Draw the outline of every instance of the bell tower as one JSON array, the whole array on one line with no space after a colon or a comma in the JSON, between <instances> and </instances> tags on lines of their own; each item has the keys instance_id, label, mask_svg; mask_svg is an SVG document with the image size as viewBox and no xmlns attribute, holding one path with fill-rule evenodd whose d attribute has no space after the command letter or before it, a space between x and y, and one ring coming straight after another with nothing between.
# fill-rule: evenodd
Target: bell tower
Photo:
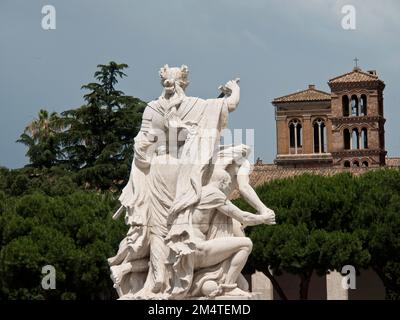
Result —
<instances>
[{"instance_id":1,"label":"bell tower","mask_svg":"<svg viewBox=\"0 0 400 320\"><path fill-rule=\"evenodd\" d=\"M379 79L375 71L363 71L357 66L358 59L355 59L356 64L352 71L329 80L328 84L331 90L331 112L332 134L332 147L331 151L334 166L351 167L373 167L385 165L385 159L386 153L385 149L384 128L385 121L383 111L383 92L385 85L383 81Z\"/></svg>"}]
</instances>

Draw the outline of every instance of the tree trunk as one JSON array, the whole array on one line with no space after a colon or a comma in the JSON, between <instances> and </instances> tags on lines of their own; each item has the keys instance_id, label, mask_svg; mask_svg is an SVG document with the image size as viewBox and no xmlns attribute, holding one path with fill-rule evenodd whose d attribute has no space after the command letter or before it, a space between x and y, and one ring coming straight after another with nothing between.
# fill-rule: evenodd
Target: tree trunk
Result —
<instances>
[{"instance_id":1,"label":"tree trunk","mask_svg":"<svg viewBox=\"0 0 400 320\"><path fill-rule=\"evenodd\" d=\"M301 274L300 277L301 280L300 285L300 299L303 300L307 300L308 298L308 294L309 286L311 278L312 272L308 272L310 273Z\"/></svg>"},{"instance_id":2,"label":"tree trunk","mask_svg":"<svg viewBox=\"0 0 400 320\"><path fill-rule=\"evenodd\" d=\"M268 277L272 284L274 289L275 289L279 296L282 300L288 300L287 296L286 295L283 291L281 287L275 278L271 273L268 267L267 268L263 268L261 271Z\"/></svg>"}]
</instances>

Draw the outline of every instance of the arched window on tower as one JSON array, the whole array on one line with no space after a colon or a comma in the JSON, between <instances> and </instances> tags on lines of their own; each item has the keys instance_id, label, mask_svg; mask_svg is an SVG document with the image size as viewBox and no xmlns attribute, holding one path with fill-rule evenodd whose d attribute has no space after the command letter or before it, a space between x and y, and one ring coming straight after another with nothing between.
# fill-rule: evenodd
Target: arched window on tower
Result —
<instances>
[{"instance_id":1,"label":"arched window on tower","mask_svg":"<svg viewBox=\"0 0 400 320\"><path fill-rule=\"evenodd\" d=\"M368 167L369 165L368 161L363 161L362 163L362 167Z\"/></svg>"},{"instance_id":2,"label":"arched window on tower","mask_svg":"<svg viewBox=\"0 0 400 320\"><path fill-rule=\"evenodd\" d=\"M350 167L350 161L345 161L344 163L344 167Z\"/></svg>"},{"instance_id":3,"label":"arched window on tower","mask_svg":"<svg viewBox=\"0 0 400 320\"><path fill-rule=\"evenodd\" d=\"M360 149L360 144L359 133L357 128L353 128L355 129L352 129L351 142L351 149Z\"/></svg>"},{"instance_id":4,"label":"arched window on tower","mask_svg":"<svg viewBox=\"0 0 400 320\"><path fill-rule=\"evenodd\" d=\"M351 98L351 112L352 116L359 116L359 106L358 97L356 95L352 95Z\"/></svg>"},{"instance_id":5,"label":"arched window on tower","mask_svg":"<svg viewBox=\"0 0 400 320\"><path fill-rule=\"evenodd\" d=\"M327 152L326 133L326 128L325 123L322 119L318 119L314 121L313 127L314 153L323 153Z\"/></svg>"},{"instance_id":6,"label":"arched window on tower","mask_svg":"<svg viewBox=\"0 0 400 320\"><path fill-rule=\"evenodd\" d=\"M297 154L299 150L298 149L302 147L302 126L300 122L296 118L295 120L291 120L289 123L289 137L290 149L296 154Z\"/></svg>"},{"instance_id":7,"label":"arched window on tower","mask_svg":"<svg viewBox=\"0 0 400 320\"><path fill-rule=\"evenodd\" d=\"M359 167L360 166L358 161L356 159L353 163L353 167Z\"/></svg>"},{"instance_id":8,"label":"arched window on tower","mask_svg":"<svg viewBox=\"0 0 400 320\"><path fill-rule=\"evenodd\" d=\"M342 104L343 116L349 116L349 99L347 95L343 95L342 98Z\"/></svg>"},{"instance_id":9,"label":"arched window on tower","mask_svg":"<svg viewBox=\"0 0 400 320\"><path fill-rule=\"evenodd\" d=\"M367 130L366 128L362 128L361 133L361 145L362 149L367 149L368 147L368 135Z\"/></svg>"},{"instance_id":10,"label":"arched window on tower","mask_svg":"<svg viewBox=\"0 0 400 320\"><path fill-rule=\"evenodd\" d=\"M351 137L349 129L344 129L343 133L344 143L344 148L345 150L349 150L351 145Z\"/></svg>"},{"instance_id":11,"label":"arched window on tower","mask_svg":"<svg viewBox=\"0 0 400 320\"><path fill-rule=\"evenodd\" d=\"M361 95L360 104L360 115L363 116L367 115L367 96L364 94Z\"/></svg>"}]
</instances>

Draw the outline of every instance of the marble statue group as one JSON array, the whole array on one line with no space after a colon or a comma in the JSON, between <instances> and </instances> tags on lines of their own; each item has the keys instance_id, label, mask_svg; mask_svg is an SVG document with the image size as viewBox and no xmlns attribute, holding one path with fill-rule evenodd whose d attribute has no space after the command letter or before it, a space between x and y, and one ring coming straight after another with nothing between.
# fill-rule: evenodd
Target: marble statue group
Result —
<instances>
[{"instance_id":1,"label":"marble statue group","mask_svg":"<svg viewBox=\"0 0 400 320\"><path fill-rule=\"evenodd\" d=\"M229 113L235 111L239 103L240 95L239 79L233 80L220 87L221 93L219 98L205 100L184 95L188 83L188 66L172 67L165 65L160 71L162 94L157 100L149 102L143 114L141 127L134 144L134 157L129 180L120 197L121 207L114 215L115 219L123 213L129 229L125 238L121 241L117 254L108 260L114 285L121 299L185 299L226 297L251 298L248 284L241 272L252 249L252 242L243 232L244 226L275 223L275 213L263 204L249 183L251 167L248 157L251 150L247 145L220 145L221 130L226 127ZM228 199L234 189L239 191L242 198L257 211L255 214L241 210Z\"/></svg>"}]
</instances>

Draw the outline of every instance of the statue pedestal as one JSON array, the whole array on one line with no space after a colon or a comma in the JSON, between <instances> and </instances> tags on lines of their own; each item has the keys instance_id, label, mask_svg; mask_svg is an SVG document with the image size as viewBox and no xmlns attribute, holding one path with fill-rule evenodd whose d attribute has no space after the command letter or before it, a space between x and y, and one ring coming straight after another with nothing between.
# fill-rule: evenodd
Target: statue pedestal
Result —
<instances>
[{"instance_id":1,"label":"statue pedestal","mask_svg":"<svg viewBox=\"0 0 400 320\"><path fill-rule=\"evenodd\" d=\"M210 298L211 297L189 297L183 300L208 300L212 301L229 300L264 300L261 292L252 292L250 297L242 296L225 296L227 295L222 296L218 296ZM154 300L154 301L158 300L162 300L166 301L168 299L161 299L163 298L157 299L142 299L134 298L134 295L128 294L126 295L121 297L117 300ZM173 301L177 301L175 300L170 300Z\"/></svg>"},{"instance_id":2,"label":"statue pedestal","mask_svg":"<svg viewBox=\"0 0 400 320\"><path fill-rule=\"evenodd\" d=\"M189 300L234 300L263 300L261 292L252 292L250 297L242 296L225 296L227 295L212 297L213 298L207 297L193 297L186 299Z\"/></svg>"}]
</instances>

